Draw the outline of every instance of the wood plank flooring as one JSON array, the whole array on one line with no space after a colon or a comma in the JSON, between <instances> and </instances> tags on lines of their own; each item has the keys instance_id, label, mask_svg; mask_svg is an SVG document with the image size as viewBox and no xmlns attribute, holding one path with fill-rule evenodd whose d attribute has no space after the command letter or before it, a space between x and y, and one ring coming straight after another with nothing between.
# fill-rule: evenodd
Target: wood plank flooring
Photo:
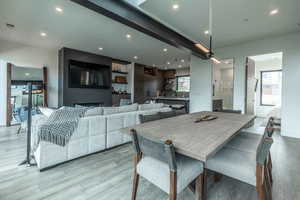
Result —
<instances>
[{"instance_id":1,"label":"wood plank flooring","mask_svg":"<svg viewBox=\"0 0 300 200\"><path fill-rule=\"evenodd\" d=\"M40 173L36 167L17 166L25 157L25 135L15 135L18 127L14 126L9 128L0 128L0 200L97 200L130 200L131 196L133 163L132 157L133 153L131 145L125 145L106 152L96 154L64 164L52 169ZM274 139L275 143L272 149L274 183L273 190L273 200L300 200L300 140L286 138L276 135ZM208 185L208 200L256 200L257 198L255 189L256 188L224 176L220 183L214 184L210 181ZM167 200L168 196L159 189L142 178L138 190L138 199L145 200ZM183 200L190 200L194 199L194 195L187 189L180 194L178 199Z\"/></svg>"}]
</instances>

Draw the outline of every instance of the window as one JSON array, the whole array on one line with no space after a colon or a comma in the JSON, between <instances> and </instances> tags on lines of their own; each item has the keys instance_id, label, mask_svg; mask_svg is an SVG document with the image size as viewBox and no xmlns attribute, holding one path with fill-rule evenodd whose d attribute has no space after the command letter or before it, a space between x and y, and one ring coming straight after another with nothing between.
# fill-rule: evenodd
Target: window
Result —
<instances>
[{"instance_id":1,"label":"window","mask_svg":"<svg viewBox=\"0 0 300 200\"><path fill-rule=\"evenodd\" d=\"M270 106L281 105L281 99L282 79L282 72L281 70L277 70L275 71L262 71L261 74L261 105L268 105Z\"/></svg>"},{"instance_id":2,"label":"window","mask_svg":"<svg viewBox=\"0 0 300 200\"><path fill-rule=\"evenodd\" d=\"M189 92L190 90L190 77L188 76L180 76L178 77L177 78L177 92Z\"/></svg>"}]
</instances>

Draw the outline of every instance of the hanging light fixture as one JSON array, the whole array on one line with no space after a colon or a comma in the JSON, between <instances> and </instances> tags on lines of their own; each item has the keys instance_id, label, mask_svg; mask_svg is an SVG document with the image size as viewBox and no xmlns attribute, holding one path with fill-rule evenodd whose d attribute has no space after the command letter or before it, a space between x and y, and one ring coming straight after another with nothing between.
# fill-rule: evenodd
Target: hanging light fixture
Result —
<instances>
[{"instance_id":1,"label":"hanging light fixture","mask_svg":"<svg viewBox=\"0 0 300 200\"><path fill-rule=\"evenodd\" d=\"M213 41L213 24L212 26L213 21L212 4L212 0L209 0L209 29L208 31L210 35L209 36L209 56L210 60L211 60L216 63L219 64L221 63L221 61L215 57L212 51Z\"/></svg>"}]
</instances>

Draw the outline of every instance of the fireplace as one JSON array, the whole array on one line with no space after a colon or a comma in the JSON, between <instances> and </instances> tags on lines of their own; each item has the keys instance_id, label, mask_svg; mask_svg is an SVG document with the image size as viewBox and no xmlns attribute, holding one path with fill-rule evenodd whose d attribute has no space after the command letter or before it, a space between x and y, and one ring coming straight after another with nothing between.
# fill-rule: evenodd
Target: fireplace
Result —
<instances>
[{"instance_id":1,"label":"fireplace","mask_svg":"<svg viewBox=\"0 0 300 200\"><path fill-rule=\"evenodd\" d=\"M74 106L79 105L79 106L90 107L100 107L104 106L104 102L90 102L88 103L74 103Z\"/></svg>"}]
</instances>

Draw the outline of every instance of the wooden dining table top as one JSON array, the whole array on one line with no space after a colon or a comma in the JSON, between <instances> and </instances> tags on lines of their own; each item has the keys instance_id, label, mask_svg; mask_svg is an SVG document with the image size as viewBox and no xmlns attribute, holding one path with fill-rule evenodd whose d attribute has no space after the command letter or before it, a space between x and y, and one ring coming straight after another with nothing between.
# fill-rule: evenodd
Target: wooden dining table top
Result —
<instances>
[{"instance_id":1,"label":"wooden dining table top","mask_svg":"<svg viewBox=\"0 0 300 200\"><path fill-rule=\"evenodd\" d=\"M204 162L211 156L212 156L225 145L234 137L246 126L255 119L255 115L245 115L229 113L215 112L205 112L207 111L182 115L174 117L148 122L130 127L122 129L122 133L129 134L131 129L135 129L138 133L157 140L163 141L170 140L173 142L176 152ZM217 119L195 123L195 121L205 115L210 115L217 116Z\"/></svg>"}]
</instances>

